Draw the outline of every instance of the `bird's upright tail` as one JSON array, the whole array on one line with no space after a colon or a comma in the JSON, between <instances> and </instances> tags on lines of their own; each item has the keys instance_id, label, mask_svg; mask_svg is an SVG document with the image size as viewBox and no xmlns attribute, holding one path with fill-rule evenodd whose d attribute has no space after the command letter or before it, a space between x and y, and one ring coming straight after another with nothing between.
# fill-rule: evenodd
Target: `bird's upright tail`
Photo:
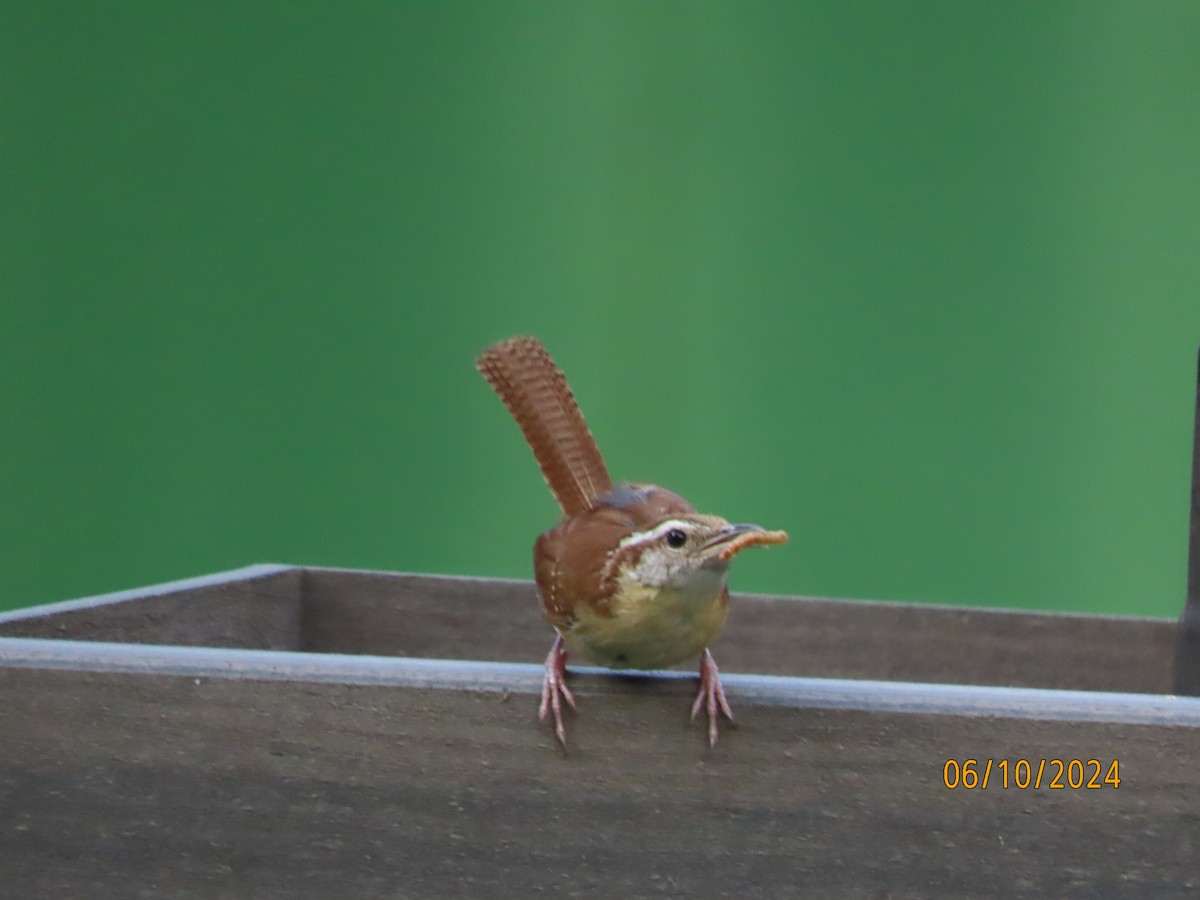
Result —
<instances>
[{"instance_id":1,"label":"bird's upright tail","mask_svg":"<svg viewBox=\"0 0 1200 900\"><path fill-rule=\"evenodd\" d=\"M532 337L515 337L492 344L477 358L476 367L508 408L533 452L549 488L567 517L576 516L590 508L598 497L612 490L612 482L600 452L563 373L540 341Z\"/></svg>"}]
</instances>

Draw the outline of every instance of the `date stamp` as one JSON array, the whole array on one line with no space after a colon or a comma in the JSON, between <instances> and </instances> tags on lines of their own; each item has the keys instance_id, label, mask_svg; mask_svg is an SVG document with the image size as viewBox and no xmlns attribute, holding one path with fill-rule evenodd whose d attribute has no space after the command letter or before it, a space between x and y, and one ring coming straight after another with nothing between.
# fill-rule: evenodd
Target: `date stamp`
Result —
<instances>
[{"instance_id":1,"label":"date stamp","mask_svg":"<svg viewBox=\"0 0 1200 900\"><path fill-rule=\"evenodd\" d=\"M948 758L943 767L943 782L946 789L985 790L991 788L1007 789L1096 790L1107 788L1118 789L1121 781L1119 760L1103 761L1096 759L982 759L969 758L960 760Z\"/></svg>"}]
</instances>

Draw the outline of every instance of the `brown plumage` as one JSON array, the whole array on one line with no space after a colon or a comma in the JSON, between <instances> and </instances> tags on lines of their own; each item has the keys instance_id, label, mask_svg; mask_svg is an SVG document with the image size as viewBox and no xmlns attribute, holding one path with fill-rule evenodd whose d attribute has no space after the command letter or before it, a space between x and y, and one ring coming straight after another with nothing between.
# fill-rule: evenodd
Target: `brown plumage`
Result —
<instances>
[{"instance_id":1,"label":"brown plumage","mask_svg":"<svg viewBox=\"0 0 1200 900\"><path fill-rule=\"evenodd\" d=\"M602 615L611 615L610 600L614 591L618 565L633 552L641 552L636 547L623 554L619 542L631 534L649 529L671 517L696 513L694 507L674 492L653 485L630 485L621 483L585 513L568 519L538 537L534 547L534 572L543 603L545 618L558 629L564 627L576 617L576 606L584 605Z\"/></svg>"},{"instance_id":2,"label":"brown plumage","mask_svg":"<svg viewBox=\"0 0 1200 900\"><path fill-rule=\"evenodd\" d=\"M532 450L549 488L568 518L587 512L597 498L611 491L612 482L600 452L563 374L541 342L534 338L521 336L498 342L485 350L476 361L476 366L510 411Z\"/></svg>"},{"instance_id":3,"label":"brown plumage","mask_svg":"<svg viewBox=\"0 0 1200 900\"><path fill-rule=\"evenodd\" d=\"M658 486L613 482L563 374L539 340L519 336L490 346L476 361L477 368L509 409L531 448L548 485L565 514L561 522L538 537L534 547L534 574L546 617L559 633L546 660L540 718L553 717L557 739L565 745L566 734L562 718L562 704L575 705L565 679L568 650L611 668L663 668L700 653L700 689L692 708L693 718L703 708L708 716L710 745L717 740L719 716L733 718L707 645L719 634L728 613L727 571L732 557L746 547L783 543L788 535L749 524L733 524L718 516L701 515L681 496Z\"/></svg>"}]
</instances>

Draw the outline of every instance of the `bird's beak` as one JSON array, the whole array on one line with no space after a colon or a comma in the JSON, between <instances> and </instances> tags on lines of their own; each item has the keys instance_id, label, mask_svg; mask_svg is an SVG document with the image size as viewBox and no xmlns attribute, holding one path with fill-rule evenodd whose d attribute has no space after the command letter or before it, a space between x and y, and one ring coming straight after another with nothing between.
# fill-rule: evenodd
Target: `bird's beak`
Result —
<instances>
[{"instance_id":1,"label":"bird's beak","mask_svg":"<svg viewBox=\"0 0 1200 900\"><path fill-rule=\"evenodd\" d=\"M726 525L702 546L706 555L711 554L712 559L727 562L743 549L756 546L766 546L786 543L789 539L785 531L769 531L758 525L741 523Z\"/></svg>"}]
</instances>

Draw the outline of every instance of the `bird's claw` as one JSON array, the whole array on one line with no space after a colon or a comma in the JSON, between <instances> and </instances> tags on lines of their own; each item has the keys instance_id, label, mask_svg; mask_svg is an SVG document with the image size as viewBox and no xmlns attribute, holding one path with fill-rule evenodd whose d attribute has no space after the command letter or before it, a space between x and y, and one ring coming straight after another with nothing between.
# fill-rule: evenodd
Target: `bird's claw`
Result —
<instances>
[{"instance_id":1,"label":"bird's claw","mask_svg":"<svg viewBox=\"0 0 1200 900\"><path fill-rule=\"evenodd\" d=\"M539 712L539 719L543 721L551 714L553 715L556 737L564 749L566 745L566 733L562 718L562 703L563 699L574 710L576 706L574 698L565 681L567 653L560 635L555 641L545 661L545 675Z\"/></svg>"},{"instance_id":2,"label":"bird's claw","mask_svg":"<svg viewBox=\"0 0 1200 900\"><path fill-rule=\"evenodd\" d=\"M732 722L734 717L728 703L721 683L718 669L710 652L706 648L699 662L700 688L691 710L691 717L693 721L703 707L706 711L708 719L708 735L710 747L715 747L719 733L718 726L719 718L722 714Z\"/></svg>"}]
</instances>

